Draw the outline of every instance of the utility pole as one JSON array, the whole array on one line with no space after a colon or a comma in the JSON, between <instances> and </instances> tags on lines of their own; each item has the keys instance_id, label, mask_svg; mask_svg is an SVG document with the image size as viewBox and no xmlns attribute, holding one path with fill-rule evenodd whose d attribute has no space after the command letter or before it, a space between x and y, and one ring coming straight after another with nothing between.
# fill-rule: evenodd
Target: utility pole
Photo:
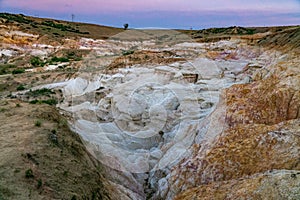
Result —
<instances>
[{"instance_id":1,"label":"utility pole","mask_svg":"<svg viewBox=\"0 0 300 200\"><path fill-rule=\"evenodd\" d=\"M75 15L73 14L71 14L72 22L74 22Z\"/></svg>"}]
</instances>

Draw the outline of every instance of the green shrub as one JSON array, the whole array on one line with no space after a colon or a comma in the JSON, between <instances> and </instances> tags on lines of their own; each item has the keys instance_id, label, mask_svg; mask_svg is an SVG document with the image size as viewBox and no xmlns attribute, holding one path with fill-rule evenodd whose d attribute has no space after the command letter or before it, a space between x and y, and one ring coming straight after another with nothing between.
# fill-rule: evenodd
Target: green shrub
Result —
<instances>
[{"instance_id":1,"label":"green shrub","mask_svg":"<svg viewBox=\"0 0 300 200\"><path fill-rule=\"evenodd\" d=\"M8 74L9 72L7 69L7 68L0 66L0 75Z\"/></svg>"},{"instance_id":2,"label":"green shrub","mask_svg":"<svg viewBox=\"0 0 300 200\"><path fill-rule=\"evenodd\" d=\"M76 196L74 194L71 199L72 200L77 200Z\"/></svg>"},{"instance_id":3,"label":"green shrub","mask_svg":"<svg viewBox=\"0 0 300 200\"><path fill-rule=\"evenodd\" d=\"M47 20L41 23L41 24L45 26L52 27L56 29L58 29L64 32L66 31L71 32L82 34L89 34L89 32L82 32L79 30L72 27L68 25L65 25L60 23L56 23L53 21Z\"/></svg>"},{"instance_id":4,"label":"green shrub","mask_svg":"<svg viewBox=\"0 0 300 200\"><path fill-rule=\"evenodd\" d=\"M7 109L5 108L0 108L0 113L3 112L7 111Z\"/></svg>"},{"instance_id":5,"label":"green shrub","mask_svg":"<svg viewBox=\"0 0 300 200\"><path fill-rule=\"evenodd\" d=\"M50 105L56 105L58 103L56 99L49 99L45 100L42 100L42 104L43 103Z\"/></svg>"},{"instance_id":6,"label":"green shrub","mask_svg":"<svg viewBox=\"0 0 300 200\"><path fill-rule=\"evenodd\" d=\"M31 101L28 103L33 104L41 104L56 105L58 103L56 99L52 99L42 100L38 100L36 99Z\"/></svg>"},{"instance_id":7,"label":"green shrub","mask_svg":"<svg viewBox=\"0 0 300 200\"><path fill-rule=\"evenodd\" d=\"M36 97L45 95L47 96L51 96L49 95L54 94L56 93L51 90L52 89L45 88L41 88L43 89L33 90L35 91L30 90L30 91L26 93L26 95Z\"/></svg>"},{"instance_id":8,"label":"green shrub","mask_svg":"<svg viewBox=\"0 0 300 200\"><path fill-rule=\"evenodd\" d=\"M63 176L67 177L69 172L68 171L64 171L63 174Z\"/></svg>"},{"instance_id":9,"label":"green shrub","mask_svg":"<svg viewBox=\"0 0 300 200\"><path fill-rule=\"evenodd\" d=\"M61 127L67 127L68 125L68 123L66 119L62 118L60 118L59 121L58 126Z\"/></svg>"},{"instance_id":10,"label":"green shrub","mask_svg":"<svg viewBox=\"0 0 300 200\"><path fill-rule=\"evenodd\" d=\"M16 88L18 92L19 91L24 90L26 89L22 84L20 85Z\"/></svg>"},{"instance_id":11,"label":"green shrub","mask_svg":"<svg viewBox=\"0 0 300 200\"><path fill-rule=\"evenodd\" d=\"M25 72L25 69L16 69L12 71L12 74L20 74Z\"/></svg>"},{"instance_id":12,"label":"green shrub","mask_svg":"<svg viewBox=\"0 0 300 200\"><path fill-rule=\"evenodd\" d=\"M15 68L16 68L16 66L11 64L0 64L0 75L2 75L10 73L10 70L8 69Z\"/></svg>"},{"instance_id":13,"label":"green shrub","mask_svg":"<svg viewBox=\"0 0 300 200\"><path fill-rule=\"evenodd\" d=\"M40 127L41 127L42 123L40 120L36 120L38 121L35 121L35 126Z\"/></svg>"},{"instance_id":14,"label":"green shrub","mask_svg":"<svg viewBox=\"0 0 300 200\"><path fill-rule=\"evenodd\" d=\"M76 61L81 61L82 59L83 58L77 57L73 60Z\"/></svg>"},{"instance_id":15,"label":"green shrub","mask_svg":"<svg viewBox=\"0 0 300 200\"><path fill-rule=\"evenodd\" d=\"M34 178L33 172L32 169L29 169L25 171L25 177L28 178Z\"/></svg>"},{"instance_id":16,"label":"green shrub","mask_svg":"<svg viewBox=\"0 0 300 200\"><path fill-rule=\"evenodd\" d=\"M67 58L70 60L78 61L82 60L82 59L81 55L78 55L73 51L67 53Z\"/></svg>"},{"instance_id":17,"label":"green shrub","mask_svg":"<svg viewBox=\"0 0 300 200\"><path fill-rule=\"evenodd\" d=\"M255 33L255 29L247 29L247 34L250 34L251 35Z\"/></svg>"},{"instance_id":18,"label":"green shrub","mask_svg":"<svg viewBox=\"0 0 300 200\"><path fill-rule=\"evenodd\" d=\"M37 189L41 188L42 184L42 180L40 179L38 179L37 184Z\"/></svg>"},{"instance_id":19,"label":"green shrub","mask_svg":"<svg viewBox=\"0 0 300 200\"><path fill-rule=\"evenodd\" d=\"M56 57L56 56L50 59L52 60L49 62L69 62L69 59L64 57Z\"/></svg>"},{"instance_id":20,"label":"green shrub","mask_svg":"<svg viewBox=\"0 0 300 200\"><path fill-rule=\"evenodd\" d=\"M33 23L30 23L30 25L34 28L38 28L37 24Z\"/></svg>"},{"instance_id":21,"label":"green shrub","mask_svg":"<svg viewBox=\"0 0 300 200\"><path fill-rule=\"evenodd\" d=\"M35 99L35 100L30 101L29 103L32 104L37 104L39 101Z\"/></svg>"},{"instance_id":22,"label":"green shrub","mask_svg":"<svg viewBox=\"0 0 300 200\"><path fill-rule=\"evenodd\" d=\"M37 67L42 67L46 64L38 57L35 57L31 58L30 62L32 66Z\"/></svg>"},{"instance_id":23,"label":"green shrub","mask_svg":"<svg viewBox=\"0 0 300 200\"><path fill-rule=\"evenodd\" d=\"M17 14L1 13L0 12L0 17L4 18L10 21L14 21L16 22L28 24L34 21L27 19L24 15L20 14L16 15Z\"/></svg>"}]
</instances>

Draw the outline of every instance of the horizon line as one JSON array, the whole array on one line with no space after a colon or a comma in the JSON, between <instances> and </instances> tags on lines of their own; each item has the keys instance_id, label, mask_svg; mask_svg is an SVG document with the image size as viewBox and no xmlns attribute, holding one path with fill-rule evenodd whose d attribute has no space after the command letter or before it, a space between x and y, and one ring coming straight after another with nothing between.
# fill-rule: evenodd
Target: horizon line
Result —
<instances>
[{"instance_id":1,"label":"horizon line","mask_svg":"<svg viewBox=\"0 0 300 200\"><path fill-rule=\"evenodd\" d=\"M245 26L237 25L214 26L214 25L207 27L199 28L195 28L195 26L187 26L191 28L185 28L175 27L171 28L160 26L143 26L145 27L139 26L132 26L134 27L127 29L130 30L134 29L141 30L201 30L213 28L219 28L240 27L249 28L270 27L281 27L296 26L300 26L300 23L296 24L297 23L291 23L291 24L263 25L256 25L258 26L253 25L249 25ZM103 26L114 28L124 28L121 26L116 26L102 23L94 22L91 20L78 20L73 21L63 17L56 17L44 16L28 14L24 12L16 12L0 11L0 13L16 15L23 15L29 17L44 19L60 20L61 21L72 23L81 23L94 25ZM174 11L170 11L168 12L172 12Z\"/></svg>"}]
</instances>

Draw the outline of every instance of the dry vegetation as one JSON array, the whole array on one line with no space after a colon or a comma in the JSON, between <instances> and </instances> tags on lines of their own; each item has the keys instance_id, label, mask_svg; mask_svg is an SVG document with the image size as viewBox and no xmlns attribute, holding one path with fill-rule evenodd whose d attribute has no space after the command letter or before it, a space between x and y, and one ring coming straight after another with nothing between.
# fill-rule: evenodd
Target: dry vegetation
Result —
<instances>
[{"instance_id":1,"label":"dry vegetation","mask_svg":"<svg viewBox=\"0 0 300 200\"><path fill-rule=\"evenodd\" d=\"M91 157L86 151L78 135L73 133L68 127L66 119L60 115L54 107L46 105L34 105L22 102L18 100L1 100L0 103L0 150L0 167L0 172L1 176L0 183L0 199L103 199L107 199L108 195L105 192L105 188L102 181L101 168L98 162Z\"/></svg>"}]
</instances>

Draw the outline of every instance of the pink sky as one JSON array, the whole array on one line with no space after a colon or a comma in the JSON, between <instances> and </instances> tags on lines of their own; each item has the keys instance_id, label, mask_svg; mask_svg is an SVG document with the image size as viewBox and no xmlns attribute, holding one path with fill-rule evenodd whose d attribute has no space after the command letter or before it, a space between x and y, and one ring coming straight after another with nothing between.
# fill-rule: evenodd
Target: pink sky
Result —
<instances>
[{"instance_id":1,"label":"pink sky","mask_svg":"<svg viewBox=\"0 0 300 200\"><path fill-rule=\"evenodd\" d=\"M139 0L1 0L1 7L19 8L43 11L62 12L67 11L85 13L91 13L115 11L151 11L155 10L164 11L198 11L211 10L215 11L220 10L247 10L268 11L272 11L279 12L277 11L287 12L294 11L292 12L300 11L300 0L210 0L208 1L198 0Z\"/></svg>"},{"instance_id":2,"label":"pink sky","mask_svg":"<svg viewBox=\"0 0 300 200\"><path fill-rule=\"evenodd\" d=\"M87 22L115 26L121 26L125 22L130 24L130 27L153 27L176 28L183 28L187 29L191 27L199 28L210 27L220 27L236 25L245 26L300 25L300 0L0 0L0 12L21 13L27 15L68 20L71 20L71 14L75 14L75 21Z\"/></svg>"}]
</instances>

